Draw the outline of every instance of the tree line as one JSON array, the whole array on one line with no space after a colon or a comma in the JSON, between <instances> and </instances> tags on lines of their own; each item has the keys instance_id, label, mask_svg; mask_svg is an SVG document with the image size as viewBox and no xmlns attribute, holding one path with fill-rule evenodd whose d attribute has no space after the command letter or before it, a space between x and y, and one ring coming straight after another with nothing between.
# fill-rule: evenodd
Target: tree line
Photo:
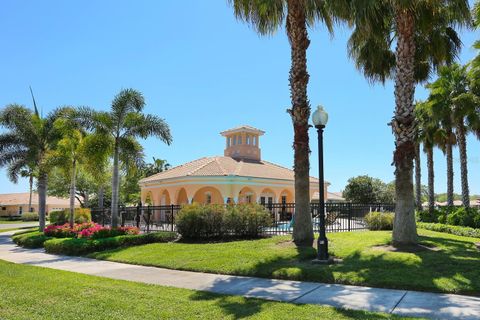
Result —
<instances>
[{"instance_id":1,"label":"tree line","mask_svg":"<svg viewBox=\"0 0 480 320\"><path fill-rule=\"evenodd\" d=\"M286 111L291 115L294 132L294 159L296 215L293 236L295 244L311 246L314 238L312 222L308 203L309 185L309 128L310 104L307 92L309 78L306 53L310 43L308 28L322 24L332 34L337 24L345 24L353 29L347 48L349 55L357 67L369 81L383 83L388 79L394 80L395 107L391 125L395 143L393 161L395 176L395 198L397 202L393 235L393 244L409 244L418 242L415 218L415 200L413 188L413 172L417 141L417 128L414 101L415 88L417 84L427 81L432 73L440 67L454 62L461 48L461 41L457 32L458 27L472 27L472 17L468 0L417 0L413 1L381 0L360 1L355 0L229 0L237 18L252 25L257 32L263 35L271 35L284 25L289 40L291 52L291 68L289 74L289 82L291 97L291 108ZM480 6L477 2L473 12L476 18L480 17Z\"/></svg>"},{"instance_id":2,"label":"tree line","mask_svg":"<svg viewBox=\"0 0 480 320\"><path fill-rule=\"evenodd\" d=\"M78 182L88 179L96 186L99 205L103 206L104 192L110 180L111 194L112 226L118 226L118 212L121 174L126 175L125 183L132 182L131 176L139 173L148 174L162 166L162 170L166 166L162 159L151 165L145 165L143 149L138 140L154 136L167 144L171 143L172 139L169 127L165 120L157 116L143 113L145 102L143 95L135 89L123 89L114 97L109 111L98 111L89 107L63 107L57 108L44 117L39 112L35 101L33 98L33 110L19 104L9 104L0 111L0 124L5 130L0 136L0 166L5 167L11 181L16 182L19 176L28 176L31 192L34 178L36 179L39 200L38 207L40 230L45 228L47 188L50 178L63 180L69 186L70 202L69 222L73 226L75 200Z\"/></svg>"}]
</instances>

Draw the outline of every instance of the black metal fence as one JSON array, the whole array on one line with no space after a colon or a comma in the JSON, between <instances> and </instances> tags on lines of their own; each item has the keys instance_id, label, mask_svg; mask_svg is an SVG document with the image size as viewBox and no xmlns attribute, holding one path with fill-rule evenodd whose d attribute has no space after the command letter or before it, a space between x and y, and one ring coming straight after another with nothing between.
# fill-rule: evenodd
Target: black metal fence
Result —
<instances>
[{"instance_id":1,"label":"black metal fence","mask_svg":"<svg viewBox=\"0 0 480 320\"><path fill-rule=\"evenodd\" d=\"M119 220L122 226L136 226L145 232L158 231L176 231L175 218L182 205L166 205L164 206L153 206L119 207ZM368 213L374 211L395 211L395 204L368 204L346 203L325 203L326 225L327 232L339 232L361 230L366 230L365 217ZM293 232L293 228L295 221L295 203L273 203L264 205L266 209L270 212L273 224L261 231L266 235L289 234ZM91 209L93 221L103 225L109 225L111 221L111 212L109 208L100 209L95 208ZM319 203L311 203L310 207L314 229L314 233L319 231Z\"/></svg>"}]
</instances>

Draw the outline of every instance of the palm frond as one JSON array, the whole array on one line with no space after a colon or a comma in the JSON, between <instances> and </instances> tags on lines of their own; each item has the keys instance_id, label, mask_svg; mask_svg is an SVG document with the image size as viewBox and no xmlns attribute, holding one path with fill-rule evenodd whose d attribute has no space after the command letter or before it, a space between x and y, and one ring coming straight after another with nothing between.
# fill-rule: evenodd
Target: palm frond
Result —
<instances>
[{"instance_id":1,"label":"palm frond","mask_svg":"<svg viewBox=\"0 0 480 320\"><path fill-rule=\"evenodd\" d=\"M135 113L129 113L125 118L124 124L125 130L125 136L129 136L138 137L145 139L150 136L154 136L158 138L167 144L171 144L172 138L169 127L165 120L155 115Z\"/></svg>"}]
</instances>

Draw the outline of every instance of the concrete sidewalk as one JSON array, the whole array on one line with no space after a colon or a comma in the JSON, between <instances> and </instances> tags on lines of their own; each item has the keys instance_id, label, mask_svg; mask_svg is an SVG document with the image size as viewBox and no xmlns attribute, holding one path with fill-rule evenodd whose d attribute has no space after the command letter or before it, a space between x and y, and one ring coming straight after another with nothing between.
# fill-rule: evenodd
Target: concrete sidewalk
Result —
<instances>
[{"instance_id":1,"label":"concrete sidewalk","mask_svg":"<svg viewBox=\"0 0 480 320\"><path fill-rule=\"evenodd\" d=\"M480 319L480 298L460 295L442 294L342 285L268 279L200 273L141 266L77 257L58 256L45 253L43 249L32 250L18 247L11 241L10 237L14 232L0 233L0 259L12 262L69 271L110 278L167 286L264 299L296 303L326 305L347 309L364 310L391 313L404 316L416 316L437 319Z\"/></svg>"}]
</instances>

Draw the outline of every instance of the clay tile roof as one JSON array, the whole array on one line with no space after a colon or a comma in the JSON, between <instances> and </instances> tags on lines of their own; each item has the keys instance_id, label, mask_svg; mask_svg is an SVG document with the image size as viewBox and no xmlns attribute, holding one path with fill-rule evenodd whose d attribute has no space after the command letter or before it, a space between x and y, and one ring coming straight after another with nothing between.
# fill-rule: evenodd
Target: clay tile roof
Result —
<instances>
[{"instance_id":1,"label":"clay tile roof","mask_svg":"<svg viewBox=\"0 0 480 320\"><path fill-rule=\"evenodd\" d=\"M244 132L244 131L258 134L259 135L263 135L265 132L261 130L251 126L245 125L241 125L221 132L220 134L225 136L226 135L231 133L240 132Z\"/></svg>"},{"instance_id":2,"label":"clay tile roof","mask_svg":"<svg viewBox=\"0 0 480 320\"><path fill-rule=\"evenodd\" d=\"M12 193L8 194L0 194L0 205L6 206L13 205L28 205L29 199L29 193ZM46 200L47 205L54 206L54 205L69 206L69 199L61 198L50 196L48 196ZM33 192L32 199L32 205L38 205L38 194ZM74 204L79 205L78 201L76 199Z\"/></svg>"},{"instance_id":3,"label":"clay tile roof","mask_svg":"<svg viewBox=\"0 0 480 320\"><path fill-rule=\"evenodd\" d=\"M152 182L167 179L171 179L192 176L237 176L263 178L285 180L294 180L294 171L276 164L265 161L259 161L239 160L229 157L221 156L213 157L201 158L170 169L152 176L142 179L140 183ZM317 178L311 177L311 182L318 182Z\"/></svg>"}]
</instances>

